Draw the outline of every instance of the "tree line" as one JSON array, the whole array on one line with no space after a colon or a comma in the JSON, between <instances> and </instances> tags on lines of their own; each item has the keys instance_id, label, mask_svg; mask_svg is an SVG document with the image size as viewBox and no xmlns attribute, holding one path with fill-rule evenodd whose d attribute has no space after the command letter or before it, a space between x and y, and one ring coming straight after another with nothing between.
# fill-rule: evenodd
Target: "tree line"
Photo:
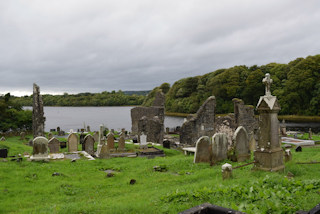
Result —
<instances>
[{"instance_id":1,"label":"tree line","mask_svg":"<svg viewBox=\"0 0 320 214\"><path fill-rule=\"evenodd\" d=\"M240 98L248 105L256 106L260 96L265 95L265 87L262 81L266 73L270 73L273 83L271 86L272 95L277 96L281 107L280 114L291 115L320 115L320 55L317 55L304 58L298 58L286 64L272 63L260 66L255 65L250 67L243 65L233 67L225 69L220 69L210 73L200 76L190 77L181 79L175 82L171 87L167 82L153 89L149 94L143 104L150 107L156 91L161 90L166 94L166 101L165 106L167 112L191 113L195 113L205 100L210 96L215 95L217 104L216 107L216 113L228 113L233 112L233 107L232 98Z\"/></svg>"}]
</instances>

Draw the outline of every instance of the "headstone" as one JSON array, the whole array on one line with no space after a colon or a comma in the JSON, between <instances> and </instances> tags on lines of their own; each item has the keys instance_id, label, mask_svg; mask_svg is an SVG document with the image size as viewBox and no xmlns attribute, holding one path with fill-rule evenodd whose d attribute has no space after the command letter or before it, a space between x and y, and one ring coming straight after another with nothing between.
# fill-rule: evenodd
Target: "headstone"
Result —
<instances>
[{"instance_id":1,"label":"headstone","mask_svg":"<svg viewBox=\"0 0 320 214\"><path fill-rule=\"evenodd\" d=\"M285 162L291 161L292 159L292 154L290 149L286 149L285 152Z\"/></svg>"},{"instance_id":2,"label":"headstone","mask_svg":"<svg viewBox=\"0 0 320 214\"><path fill-rule=\"evenodd\" d=\"M3 137L1 137L0 141L6 141L6 139L3 135Z\"/></svg>"},{"instance_id":3,"label":"headstone","mask_svg":"<svg viewBox=\"0 0 320 214\"><path fill-rule=\"evenodd\" d=\"M64 136L65 135L65 131L59 131L58 134L60 136Z\"/></svg>"},{"instance_id":4,"label":"headstone","mask_svg":"<svg viewBox=\"0 0 320 214\"><path fill-rule=\"evenodd\" d=\"M35 138L39 136L44 136L44 124L45 120L43 108L43 104L42 97L40 94L39 86L37 86L34 82L33 87L33 108L32 121L33 133L33 137Z\"/></svg>"},{"instance_id":5,"label":"headstone","mask_svg":"<svg viewBox=\"0 0 320 214\"><path fill-rule=\"evenodd\" d=\"M61 141L60 144L60 148L62 149L67 147L67 142L63 141Z\"/></svg>"},{"instance_id":6,"label":"headstone","mask_svg":"<svg viewBox=\"0 0 320 214\"><path fill-rule=\"evenodd\" d=\"M99 156L101 149L104 144L103 140L102 139L104 138L104 134L105 128L103 125L100 125L99 132L99 142L97 148L97 155Z\"/></svg>"},{"instance_id":7,"label":"headstone","mask_svg":"<svg viewBox=\"0 0 320 214\"><path fill-rule=\"evenodd\" d=\"M20 135L20 140L25 140L25 137L26 133L25 132L21 132Z\"/></svg>"},{"instance_id":8,"label":"headstone","mask_svg":"<svg viewBox=\"0 0 320 214\"><path fill-rule=\"evenodd\" d=\"M90 127L88 124L87 128L87 132L91 132Z\"/></svg>"},{"instance_id":9,"label":"headstone","mask_svg":"<svg viewBox=\"0 0 320 214\"><path fill-rule=\"evenodd\" d=\"M85 134L82 132L81 131L80 138L80 143L82 146L82 151L85 151L85 147L84 142Z\"/></svg>"},{"instance_id":10,"label":"headstone","mask_svg":"<svg viewBox=\"0 0 320 214\"><path fill-rule=\"evenodd\" d=\"M169 149L170 149L170 144L172 143L168 140L166 138L163 142L163 147Z\"/></svg>"},{"instance_id":11,"label":"headstone","mask_svg":"<svg viewBox=\"0 0 320 214\"><path fill-rule=\"evenodd\" d=\"M49 160L48 149L48 142L47 138L41 136L37 136L33 141L33 154L30 158L31 160L36 161L47 161Z\"/></svg>"},{"instance_id":12,"label":"headstone","mask_svg":"<svg viewBox=\"0 0 320 214\"><path fill-rule=\"evenodd\" d=\"M247 132L243 126L239 126L236 130L234 134L233 139L235 147L235 155L237 159L238 162L242 162L250 159L251 155L249 148L248 136Z\"/></svg>"},{"instance_id":13,"label":"headstone","mask_svg":"<svg viewBox=\"0 0 320 214\"><path fill-rule=\"evenodd\" d=\"M302 152L302 148L303 147L299 146L297 147L296 147L295 151L298 152Z\"/></svg>"},{"instance_id":14,"label":"headstone","mask_svg":"<svg viewBox=\"0 0 320 214\"><path fill-rule=\"evenodd\" d=\"M227 159L228 146L228 142L227 135L224 133L216 133L212 138L212 163L214 163Z\"/></svg>"},{"instance_id":15,"label":"headstone","mask_svg":"<svg viewBox=\"0 0 320 214\"><path fill-rule=\"evenodd\" d=\"M48 139L50 140L53 136L53 135L50 131L48 134Z\"/></svg>"},{"instance_id":16,"label":"headstone","mask_svg":"<svg viewBox=\"0 0 320 214\"><path fill-rule=\"evenodd\" d=\"M107 136L107 143L108 149L110 152L114 151L115 147L114 142L114 135L111 131Z\"/></svg>"},{"instance_id":17,"label":"headstone","mask_svg":"<svg viewBox=\"0 0 320 214\"><path fill-rule=\"evenodd\" d=\"M223 165L222 166L222 172L223 180L232 178L232 165L227 163Z\"/></svg>"},{"instance_id":18,"label":"headstone","mask_svg":"<svg viewBox=\"0 0 320 214\"><path fill-rule=\"evenodd\" d=\"M250 133L249 142L249 150L252 152L254 152L256 148L256 142L253 132L251 135Z\"/></svg>"},{"instance_id":19,"label":"headstone","mask_svg":"<svg viewBox=\"0 0 320 214\"><path fill-rule=\"evenodd\" d=\"M0 149L0 158L7 158L8 150L7 148L2 148L4 149Z\"/></svg>"},{"instance_id":20,"label":"headstone","mask_svg":"<svg viewBox=\"0 0 320 214\"><path fill-rule=\"evenodd\" d=\"M308 135L310 141L311 139L312 141L312 131L310 127L309 129L309 133L308 131L309 137Z\"/></svg>"},{"instance_id":21,"label":"headstone","mask_svg":"<svg viewBox=\"0 0 320 214\"><path fill-rule=\"evenodd\" d=\"M254 154L255 162L254 168L257 169L267 171L284 171L283 156L283 151L280 144L279 137L279 128L278 113L280 110L280 106L278 102L277 97L271 95L270 87L271 87L272 80L268 72L262 82L266 85L265 96L261 96L257 105L257 109L259 113L259 117L258 142L257 148Z\"/></svg>"},{"instance_id":22,"label":"headstone","mask_svg":"<svg viewBox=\"0 0 320 214\"><path fill-rule=\"evenodd\" d=\"M71 133L68 137L67 141L68 145L68 152L74 152L78 151L78 137L75 133Z\"/></svg>"},{"instance_id":23,"label":"headstone","mask_svg":"<svg viewBox=\"0 0 320 214\"><path fill-rule=\"evenodd\" d=\"M93 137L95 141L95 142L99 142L99 133L95 131L93 135Z\"/></svg>"},{"instance_id":24,"label":"headstone","mask_svg":"<svg viewBox=\"0 0 320 214\"><path fill-rule=\"evenodd\" d=\"M49 146L50 153L59 153L60 145L60 141L54 137L50 139L48 143L48 148Z\"/></svg>"},{"instance_id":25,"label":"headstone","mask_svg":"<svg viewBox=\"0 0 320 214\"><path fill-rule=\"evenodd\" d=\"M147 140L147 136L142 133L142 135L140 135L140 149L147 149L148 147Z\"/></svg>"},{"instance_id":26,"label":"headstone","mask_svg":"<svg viewBox=\"0 0 320 214\"><path fill-rule=\"evenodd\" d=\"M212 155L212 150L210 140L208 136L204 136L200 138L199 138L197 142L196 143L196 150L194 158L194 163L198 163L202 162L211 163Z\"/></svg>"},{"instance_id":27,"label":"headstone","mask_svg":"<svg viewBox=\"0 0 320 214\"><path fill-rule=\"evenodd\" d=\"M103 146L102 144L101 150L99 154L99 158L105 158L103 159L108 158L110 157L110 152L107 145L105 143Z\"/></svg>"},{"instance_id":28,"label":"headstone","mask_svg":"<svg viewBox=\"0 0 320 214\"><path fill-rule=\"evenodd\" d=\"M59 133L61 131L59 126L58 128L57 126L57 132Z\"/></svg>"},{"instance_id":29,"label":"headstone","mask_svg":"<svg viewBox=\"0 0 320 214\"><path fill-rule=\"evenodd\" d=\"M118 151L125 151L125 139L122 135L119 139L118 144Z\"/></svg>"},{"instance_id":30,"label":"headstone","mask_svg":"<svg viewBox=\"0 0 320 214\"><path fill-rule=\"evenodd\" d=\"M169 134L169 127L166 127L166 134Z\"/></svg>"},{"instance_id":31,"label":"headstone","mask_svg":"<svg viewBox=\"0 0 320 214\"><path fill-rule=\"evenodd\" d=\"M94 144L95 142L93 137L89 134L85 136L83 144L84 146L84 152L85 150L88 154L93 155L94 153Z\"/></svg>"},{"instance_id":32,"label":"headstone","mask_svg":"<svg viewBox=\"0 0 320 214\"><path fill-rule=\"evenodd\" d=\"M137 136L134 136L132 139L133 144L134 143L138 143L138 139Z\"/></svg>"}]
</instances>

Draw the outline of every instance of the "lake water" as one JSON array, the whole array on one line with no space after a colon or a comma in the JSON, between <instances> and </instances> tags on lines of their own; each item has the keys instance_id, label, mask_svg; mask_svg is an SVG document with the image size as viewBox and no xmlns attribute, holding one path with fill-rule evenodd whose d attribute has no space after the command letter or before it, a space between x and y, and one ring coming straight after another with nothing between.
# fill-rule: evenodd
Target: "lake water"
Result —
<instances>
[{"instance_id":1,"label":"lake water","mask_svg":"<svg viewBox=\"0 0 320 214\"><path fill-rule=\"evenodd\" d=\"M50 129L55 129L59 126L62 130L67 131L71 129L75 130L80 129L89 125L92 131L98 131L100 124L103 124L110 129L114 129L120 132L121 128L131 131L131 119L130 110L135 107L44 107L44 113L46 118L45 125L45 131L50 131ZM182 125L184 118L180 117L165 116L164 127L174 128ZM32 107L23 107L26 109L32 109Z\"/></svg>"}]
</instances>

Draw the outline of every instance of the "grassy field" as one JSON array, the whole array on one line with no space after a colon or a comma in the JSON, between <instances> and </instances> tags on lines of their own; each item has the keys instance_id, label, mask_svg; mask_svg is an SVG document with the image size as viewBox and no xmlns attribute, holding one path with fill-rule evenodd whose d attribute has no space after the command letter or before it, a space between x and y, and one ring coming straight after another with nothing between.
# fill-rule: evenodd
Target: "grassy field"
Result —
<instances>
[{"instance_id":1,"label":"grassy field","mask_svg":"<svg viewBox=\"0 0 320 214\"><path fill-rule=\"evenodd\" d=\"M193 157L184 155L180 151L164 149L166 157L158 157L153 159L141 158L126 158L98 159L94 161L80 160L73 162L66 160L51 161L48 163L30 162L25 159L21 162L10 161L4 162L0 159L0 213L177 213L205 202L242 211L248 213L293 213L298 210L309 210L320 202L320 164L295 164L297 162L320 161L320 148L303 148L303 152L296 153L293 149L293 161L286 163L285 173L271 173L252 170L252 165L233 170L233 179L222 181L221 166L224 162L214 166L207 164L193 164ZM26 145L16 137L11 137L4 142L0 142L0 147L9 147L9 156L25 152L32 152L32 148ZM157 172L153 170L153 166L161 166L168 168L166 172ZM104 171L108 169L116 171L114 177L107 177ZM234 166L240 165L245 163L235 163L227 161ZM131 178L136 180L135 185L130 185ZM60 173L60 177L51 175L56 172ZM288 173L294 175L288 177Z\"/></svg>"}]
</instances>

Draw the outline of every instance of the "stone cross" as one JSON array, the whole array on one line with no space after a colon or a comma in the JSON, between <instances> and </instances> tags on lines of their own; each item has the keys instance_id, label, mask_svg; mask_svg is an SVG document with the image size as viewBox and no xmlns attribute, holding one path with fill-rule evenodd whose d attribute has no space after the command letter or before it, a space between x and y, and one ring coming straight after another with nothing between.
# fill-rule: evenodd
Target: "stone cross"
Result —
<instances>
[{"instance_id":1,"label":"stone cross","mask_svg":"<svg viewBox=\"0 0 320 214\"><path fill-rule=\"evenodd\" d=\"M266 72L265 77L262 81L266 86L265 87L265 95L267 96L271 96L271 92L270 87L271 89L271 83L272 85L273 81L270 77L270 75L271 74L267 73Z\"/></svg>"}]
</instances>

